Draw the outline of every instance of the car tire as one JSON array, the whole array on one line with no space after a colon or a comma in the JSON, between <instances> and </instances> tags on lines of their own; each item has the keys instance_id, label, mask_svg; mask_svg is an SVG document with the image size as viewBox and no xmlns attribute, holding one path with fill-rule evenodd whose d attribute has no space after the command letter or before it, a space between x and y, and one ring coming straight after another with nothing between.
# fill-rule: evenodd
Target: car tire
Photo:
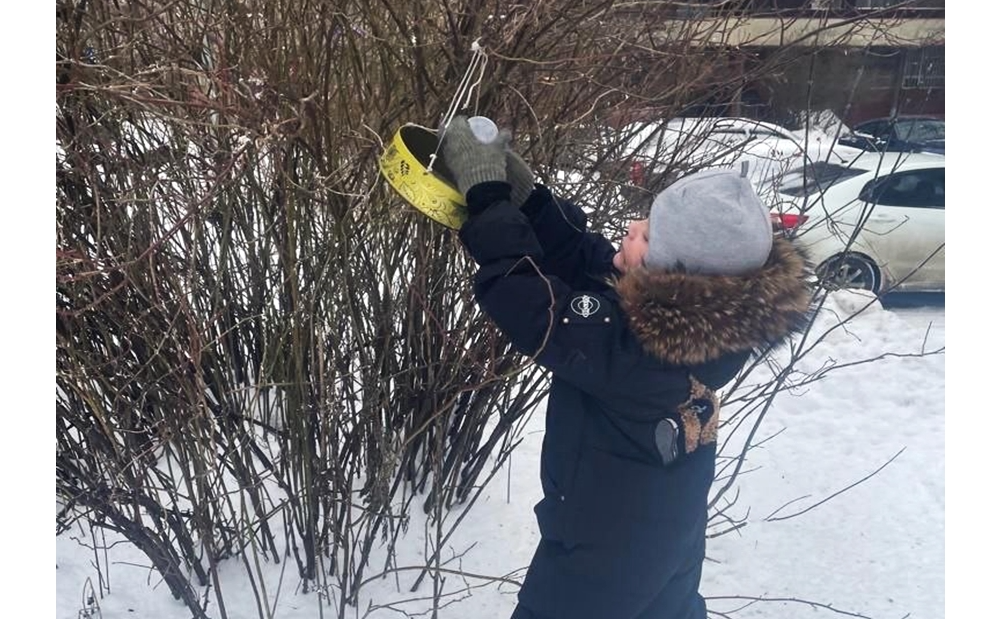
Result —
<instances>
[{"instance_id":1,"label":"car tire","mask_svg":"<svg viewBox=\"0 0 991 619\"><path fill-rule=\"evenodd\" d=\"M882 279L880 269L870 258L861 254L850 253L833 256L825 261L817 267L816 274L823 287L827 290L851 289L862 290L868 290L876 295L882 290Z\"/></svg>"}]
</instances>

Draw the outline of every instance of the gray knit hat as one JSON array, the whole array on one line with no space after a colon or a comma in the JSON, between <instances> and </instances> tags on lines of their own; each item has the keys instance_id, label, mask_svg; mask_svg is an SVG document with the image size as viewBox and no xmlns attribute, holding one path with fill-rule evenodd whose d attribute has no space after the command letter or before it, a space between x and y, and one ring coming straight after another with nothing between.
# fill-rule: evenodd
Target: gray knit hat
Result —
<instances>
[{"instance_id":1,"label":"gray knit hat","mask_svg":"<svg viewBox=\"0 0 991 619\"><path fill-rule=\"evenodd\" d=\"M764 265L771 251L772 233L769 211L756 194L748 179L735 169L709 169L680 179L659 193L653 201L649 217L648 250L645 263L649 269L672 270L680 266L690 273L709 275L742 275L756 271Z\"/></svg>"}]
</instances>

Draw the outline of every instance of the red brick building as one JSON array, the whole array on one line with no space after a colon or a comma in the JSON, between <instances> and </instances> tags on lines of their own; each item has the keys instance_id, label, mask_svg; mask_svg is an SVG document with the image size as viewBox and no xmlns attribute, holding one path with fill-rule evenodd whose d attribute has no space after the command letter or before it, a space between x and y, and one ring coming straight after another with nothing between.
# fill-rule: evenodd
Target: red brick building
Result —
<instances>
[{"instance_id":1,"label":"red brick building","mask_svg":"<svg viewBox=\"0 0 991 619\"><path fill-rule=\"evenodd\" d=\"M943 117L945 110L945 0L699 0L657 5L659 21L690 20L702 31L711 25L710 35L701 45L720 48L727 83L745 84L741 89L712 95L707 103L683 111L680 115L714 114L755 117L787 125L804 111L830 110L850 126L871 118L923 114ZM770 72L760 69L769 65L777 68Z\"/></svg>"},{"instance_id":2,"label":"red brick building","mask_svg":"<svg viewBox=\"0 0 991 619\"><path fill-rule=\"evenodd\" d=\"M742 23L733 28L731 43L747 49L759 59L771 54L793 54L796 60L777 74L762 77L739 92L729 112L780 121L796 110L831 110L850 126L871 118L923 114L943 117L945 111L945 0L920 0L908 3L903 0L754 0L738 3L735 9ZM817 48L814 54L809 53L810 46Z\"/></svg>"}]
</instances>

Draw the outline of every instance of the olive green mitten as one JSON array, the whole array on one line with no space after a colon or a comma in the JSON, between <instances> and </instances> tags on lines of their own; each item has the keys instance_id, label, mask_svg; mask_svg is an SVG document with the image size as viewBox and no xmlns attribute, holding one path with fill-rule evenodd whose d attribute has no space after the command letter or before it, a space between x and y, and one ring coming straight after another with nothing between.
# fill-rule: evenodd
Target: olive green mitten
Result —
<instances>
[{"instance_id":1,"label":"olive green mitten","mask_svg":"<svg viewBox=\"0 0 991 619\"><path fill-rule=\"evenodd\" d=\"M451 173L460 192L465 195L472 186L487 181L507 181L507 170L506 157L509 134L501 131L492 142L482 143L471 130L466 117L457 115L445 129L441 137L441 146L443 159Z\"/></svg>"},{"instance_id":2,"label":"olive green mitten","mask_svg":"<svg viewBox=\"0 0 991 619\"><path fill-rule=\"evenodd\" d=\"M507 180L512 187L510 200L513 206L520 207L526 200L534 188L534 176L532 171L520 156L512 150L507 152Z\"/></svg>"}]
</instances>

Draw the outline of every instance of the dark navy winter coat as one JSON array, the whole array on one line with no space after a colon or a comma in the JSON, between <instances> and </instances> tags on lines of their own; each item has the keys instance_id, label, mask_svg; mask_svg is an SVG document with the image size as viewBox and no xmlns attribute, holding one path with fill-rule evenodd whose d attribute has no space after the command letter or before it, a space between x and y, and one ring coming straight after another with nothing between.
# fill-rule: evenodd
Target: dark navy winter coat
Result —
<instances>
[{"instance_id":1,"label":"dark navy winter coat","mask_svg":"<svg viewBox=\"0 0 991 619\"><path fill-rule=\"evenodd\" d=\"M474 282L477 303L519 349L552 372L540 471L544 497L534 508L542 537L519 594L519 615L550 619L704 619L707 612L698 588L704 554L708 496L714 473L719 400L714 392L733 378L753 352L773 345L805 322L808 300L805 258L787 241L777 238L767 265L756 275L744 277L706 277L639 269L621 276L611 266L615 249L604 237L586 231L586 217L580 209L538 185L520 210L509 203L509 184L489 181L468 190L469 218L460 231L460 239L479 267ZM661 453L666 449L672 423L678 427L677 457L666 465Z\"/></svg>"}]
</instances>

